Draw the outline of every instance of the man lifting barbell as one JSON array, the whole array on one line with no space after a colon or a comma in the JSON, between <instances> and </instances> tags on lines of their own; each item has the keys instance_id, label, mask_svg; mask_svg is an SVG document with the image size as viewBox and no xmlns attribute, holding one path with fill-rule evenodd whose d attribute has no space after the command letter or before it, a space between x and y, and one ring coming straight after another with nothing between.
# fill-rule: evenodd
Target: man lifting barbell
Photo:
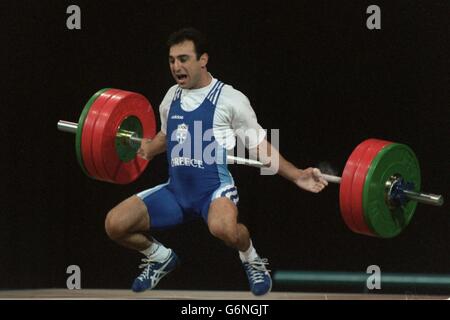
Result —
<instances>
[{"instance_id":1,"label":"man lifting barbell","mask_svg":"<svg viewBox=\"0 0 450 320\"><path fill-rule=\"evenodd\" d=\"M119 204L108 213L105 225L109 237L123 246L141 251L145 256L142 266L144 270L131 286L134 291L141 291L154 288L161 278L176 267L178 259L174 252L154 239L150 240L142 234L152 228L169 228L193 218L201 218L207 223L210 233L238 251L248 277L251 291L256 295L261 295L270 291L272 283L267 267L267 259L260 258L253 246L247 227L238 222L238 192L231 175L225 166L214 161L209 164L203 159L194 158L195 151L192 147L191 157L184 154L176 155L175 149L180 144L189 143L187 136L204 135L206 130L213 129L217 157L221 151L226 153L227 134L240 130L244 132L249 129L262 130L246 97L241 93L211 76L207 70L208 56L203 36L197 30L185 29L171 35L169 42L169 59L170 69L177 84L169 89L160 107L161 119L161 131L150 141L143 141L137 155L149 161L156 155L167 151L169 166L169 182L141 192ZM280 157L279 173L305 190L318 192L328 183L320 177L320 172L311 169L299 170ZM247 146L249 149L270 147L261 134L259 139L248 141ZM201 125L200 132L194 132L195 121L199 121ZM207 146L211 141L203 141L201 156Z\"/></svg>"},{"instance_id":2,"label":"man lifting barbell","mask_svg":"<svg viewBox=\"0 0 450 320\"><path fill-rule=\"evenodd\" d=\"M270 292L272 281L267 267L268 261L258 255L251 241L248 229L238 221L238 192L226 165L227 159L259 167L277 160L279 174L306 191L319 192L330 182L340 183L340 205L343 218L348 227L355 232L380 237L393 237L403 230L410 221L418 201L439 206L444 202L440 195L420 193L420 172L417 159L411 149L405 145L377 139L368 139L358 145L348 159L341 178L323 174L317 168L299 169L284 159L266 140L264 135L239 135L249 131L264 132L259 124L247 98L240 92L212 77L207 70L208 56L203 36L195 29L183 29L171 35L168 42L170 69L177 84L170 88L160 106L161 130L157 135L153 110L147 99L139 94L116 89L103 89L96 93L88 102L82 112L78 124L65 121L58 121L58 129L76 133L76 154L82 170L95 179L123 184L133 181L140 175L155 155L168 151L169 182L141 192L125 200L108 213L105 223L106 231L110 238L123 246L142 252L145 256L141 267L143 271L132 284L133 291L153 289L162 278L177 266L178 258L172 250L145 235L150 229L165 229L196 218L205 220L212 234L238 251L249 281L251 291L257 296ZM227 156L226 150L234 147L235 135L239 136L254 155L259 155L259 161ZM201 135L200 157L195 149L195 135ZM202 158L212 145L211 160ZM202 139L209 132L210 139Z\"/></svg>"}]
</instances>

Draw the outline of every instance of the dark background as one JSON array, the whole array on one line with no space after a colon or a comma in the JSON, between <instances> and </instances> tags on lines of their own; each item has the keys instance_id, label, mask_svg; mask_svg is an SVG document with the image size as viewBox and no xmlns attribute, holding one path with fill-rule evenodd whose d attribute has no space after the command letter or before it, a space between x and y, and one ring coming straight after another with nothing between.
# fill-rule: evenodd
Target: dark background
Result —
<instances>
[{"instance_id":1,"label":"dark background","mask_svg":"<svg viewBox=\"0 0 450 320\"><path fill-rule=\"evenodd\" d=\"M140 254L121 248L108 239L104 231L104 218L109 209L136 192L167 180L166 157L157 158L137 181L127 186L112 185L90 179L83 174L76 161L73 136L55 130L58 119L77 121L82 108L91 95L102 87L113 87L142 93L151 101L156 112L165 92L173 83L168 67L165 42L169 34L180 27L193 26L203 31L210 40L210 73L245 93L249 98L263 128L280 128L280 153L301 168L326 162L340 174L350 153L359 142L371 136L408 144L414 150L421 164L423 190L443 194L448 203L441 207L419 205L411 224L397 238L386 240L353 234L344 224L339 214L338 186L332 185L319 195L303 192L279 176L260 176L257 169L233 166L232 171L240 192L240 217L248 226L258 253L270 259L271 270L316 270L365 271L368 265L378 264L383 272L450 273L449 161L450 157L449 64L449 1L191 1L77 1L2 1L0 5L1 49L1 144L0 289L66 287L67 266L75 264L82 268L82 288L128 288L137 274ZM177 251L184 265L160 283L160 289L247 290L247 280L236 253L212 237L203 223L197 222L154 236ZM82 30L66 29L66 9L71 3L81 6ZM382 30L368 30L366 9L371 3L381 6ZM274 290L286 290L275 283Z\"/></svg>"}]
</instances>

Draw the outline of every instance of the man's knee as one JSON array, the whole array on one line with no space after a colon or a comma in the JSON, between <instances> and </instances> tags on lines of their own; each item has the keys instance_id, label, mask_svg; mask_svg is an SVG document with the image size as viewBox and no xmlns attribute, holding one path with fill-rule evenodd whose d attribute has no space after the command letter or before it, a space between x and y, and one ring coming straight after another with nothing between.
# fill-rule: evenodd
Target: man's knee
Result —
<instances>
[{"instance_id":1,"label":"man's knee","mask_svg":"<svg viewBox=\"0 0 450 320\"><path fill-rule=\"evenodd\" d=\"M121 213L119 209L113 208L113 209L109 211L106 217L105 222L105 230L109 238L113 240L118 240L123 237L126 233L127 232L126 227L121 221L122 220L120 217Z\"/></svg>"},{"instance_id":2,"label":"man's knee","mask_svg":"<svg viewBox=\"0 0 450 320\"><path fill-rule=\"evenodd\" d=\"M138 198L134 196L124 201L108 212L105 221L105 229L108 236L113 240L119 240L130 233L148 230L149 226L149 218L145 204Z\"/></svg>"},{"instance_id":3,"label":"man's knee","mask_svg":"<svg viewBox=\"0 0 450 320\"><path fill-rule=\"evenodd\" d=\"M237 209L233 202L226 198L218 198L211 203L208 215L208 227L211 234L216 237L224 241L228 244L234 246L239 240L237 221Z\"/></svg>"},{"instance_id":4,"label":"man's knee","mask_svg":"<svg viewBox=\"0 0 450 320\"><path fill-rule=\"evenodd\" d=\"M215 237L220 239L231 245L235 245L238 241L239 240L237 226L231 225L225 225L219 222L213 222L208 225L210 233Z\"/></svg>"}]
</instances>

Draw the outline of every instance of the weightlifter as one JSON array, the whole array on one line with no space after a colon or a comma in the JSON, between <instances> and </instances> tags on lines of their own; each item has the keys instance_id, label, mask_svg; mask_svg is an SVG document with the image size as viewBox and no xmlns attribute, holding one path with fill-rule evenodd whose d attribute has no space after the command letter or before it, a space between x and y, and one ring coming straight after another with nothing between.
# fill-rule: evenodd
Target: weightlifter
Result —
<instances>
[{"instance_id":1,"label":"weightlifter","mask_svg":"<svg viewBox=\"0 0 450 320\"><path fill-rule=\"evenodd\" d=\"M173 33L168 40L170 70L176 82L168 91L160 105L161 129L152 141L144 139L138 152L139 156L148 160L166 151L169 165L169 178L168 182L143 191L123 201L110 211L106 217L105 226L108 236L122 246L139 251L145 256L140 267L144 271L133 281L132 290L138 292L155 288L161 278L173 270L180 263L175 252L147 235L150 229L166 229L193 219L203 219L212 235L239 251L239 255L248 278L251 292L256 295L262 295L271 291L272 281L267 267L268 260L260 257L255 249L246 226L238 222L238 192L225 160L228 149L234 148L236 135L242 139L252 155L265 155L261 162L279 161L277 173L304 190L316 193L321 191L327 184L318 168L299 169L282 157L266 140L264 134L243 136L237 132L265 132L259 124L247 97L239 91L215 78L207 71L208 55L206 40L200 32L190 27ZM196 155L193 141L198 133L203 137L208 130L212 133L210 139L202 139L200 157ZM214 148L214 161L206 161L201 157L212 144Z\"/></svg>"}]
</instances>

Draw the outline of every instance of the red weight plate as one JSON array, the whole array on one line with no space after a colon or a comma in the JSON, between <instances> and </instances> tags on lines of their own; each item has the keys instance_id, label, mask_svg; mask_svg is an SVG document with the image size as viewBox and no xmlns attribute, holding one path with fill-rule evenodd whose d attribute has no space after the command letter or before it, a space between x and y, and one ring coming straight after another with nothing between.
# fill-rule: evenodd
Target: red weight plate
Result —
<instances>
[{"instance_id":1,"label":"red weight plate","mask_svg":"<svg viewBox=\"0 0 450 320\"><path fill-rule=\"evenodd\" d=\"M373 139L361 159L353 177L352 190L351 195L352 199L351 203L352 209L351 211L353 220L355 224L356 228L355 232L371 236L377 236L369 227L365 220L365 217L362 202L364 185L368 171L373 160L376 156L383 148L383 147L392 143L388 141L376 139Z\"/></svg>"},{"instance_id":2,"label":"red weight plate","mask_svg":"<svg viewBox=\"0 0 450 320\"><path fill-rule=\"evenodd\" d=\"M349 157L347 161L342 174L340 187L339 198L341 215L346 225L353 231L357 229L351 212L352 208L351 202L352 200L352 190L353 176L359 164L361 158L369 146L373 139L369 139L360 143L353 151Z\"/></svg>"},{"instance_id":3,"label":"red weight plate","mask_svg":"<svg viewBox=\"0 0 450 320\"><path fill-rule=\"evenodd\" d=\"M92 134L92 160L94 165L98 172L98 179L103 181L112 182L112 179L108 175L104 164L101 146L102 140L104 133L104 129L105 113L108 114L109 110L114 109L117 103L118 99L113 97L123 91L119 89L114 89L114 91L110 98L107 100L99 111L94 126ZM104 156L109 159L112 156L108 154Z\"/></svg>"},{"instance_id":4,"label":"red weight plate","mask_svg":"<svg viewBox=\"0 0 450 320\"><path fill-rule=\"evenodd\" d=\"M82 132L81 143L81 152L83 160L84 165L87 171L92 178L99 179L99 173L95 166L92 156L92 146L93 132L97 118L101 110L105 104L114 94L117 90L113 89L109 89L101 94L94 102L91 107L85 119Z\"/></svg>"},{"instance_id":5,"label":"red weight plate","mask_svg":"<svg viewBox=\"0 0 450 320\"><path fill-rule=\"evenodd\" d=\"M93 134L93 158L95 163L98 164L97 168L101 177L106 181L119 184L126 184L131 182L138 178L148 165L148 161L141 158L137 157L127 162L122 161L117 154L115 143L117 131L124 119L131 116L138 118L142 125L143 129L143 136L147 138L153 138L156 133L156 123L153 109L149 101L143 96L137 93L127 91L119 90L103 107L98 117Z\"/></svg>"}]
</instances>

